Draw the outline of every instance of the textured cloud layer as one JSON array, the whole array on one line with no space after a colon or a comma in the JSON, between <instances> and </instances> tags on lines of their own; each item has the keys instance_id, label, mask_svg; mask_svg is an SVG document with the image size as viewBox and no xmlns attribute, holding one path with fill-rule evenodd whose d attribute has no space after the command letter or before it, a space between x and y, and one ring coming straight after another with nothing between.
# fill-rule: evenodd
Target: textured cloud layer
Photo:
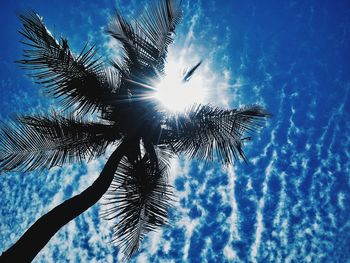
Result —
<instances>
[{"instance_id":1,"label":"textured cloud layer","mask_svg":"<svg viewBox=\"0 0 350 263\"><path fill-rule=\"evenodd\" d=\"M247 155L251 161L249 165L237 163L234 167L222 167L215 164L208 165L182 157L173 161L171 181L176 190L177 201L171 213L171 225L151 234L143 243L140 253L134 258L134 262L344 262L350 258L348 249L350 224L350 152L349 92L350 82L347 58L349 54L347 45L350 35L349 7L344 0L332 5L315 1L282 3L251 1L221 1L184 1L185 16L174 44L169 53L169 59L179 61L179 65L190 65L204 59L200 69L210 90L209 101L217 105L235 107L239 105L258 103L265 105L274 115L269 125L247 145ZM38 218L58 204L85 189L98 176L106 157L89 163L53 169L45 172L26 174L2 174L0 180L0 250L7 248ZM118 250L110 244L111 230L109 223L99 218L101 206L97 205L62 228L37 257L35 262L118 262ZM115 44L102 36L108 4L90 5L78 1L76 8L65 2L66 14L76 14L65 21L49 5L39 7L51 25L64 31L78 50L82 45L80 39L92 39L102 48L114 48ZM2 117L7 119L12 111L25 111L53 106L40 96L29 78L19 82L23 74L9 64L16 59L4 55L0 60L4 67L0 74ZM122 3L124 11L134 15L139 2ZM3 30L15 46L18 38L9 34L16 26ZM24 3L4 10L23 8ZM108 49L107 53L110 57L116 52ZM18 49L14 54L19 56Z\"/></svg>"}]
</instances>

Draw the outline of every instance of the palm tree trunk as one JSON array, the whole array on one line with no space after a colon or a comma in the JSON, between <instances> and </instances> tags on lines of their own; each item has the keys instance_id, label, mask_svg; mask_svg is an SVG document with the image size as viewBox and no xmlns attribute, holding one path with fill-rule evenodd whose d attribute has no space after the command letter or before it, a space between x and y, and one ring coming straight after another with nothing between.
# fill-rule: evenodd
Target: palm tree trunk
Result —
<instances>
[{"instance_id":1,"label":"palm tree trunk","mask_svg":"<svg viewBox=\"0 0 350 263\"><path fill-rule=\"evenodd\" d=\"M37 220L23 235L16 243L1 255L0 262L31 262L39 252L44 247L60 228L92 206L100 199L110 186L115 172L119 163L125 152L126 144L124 141L113 153L109 158L98 178L94 182L93 184L81 193L65 201Z\"/></svg>"}]
</instances>

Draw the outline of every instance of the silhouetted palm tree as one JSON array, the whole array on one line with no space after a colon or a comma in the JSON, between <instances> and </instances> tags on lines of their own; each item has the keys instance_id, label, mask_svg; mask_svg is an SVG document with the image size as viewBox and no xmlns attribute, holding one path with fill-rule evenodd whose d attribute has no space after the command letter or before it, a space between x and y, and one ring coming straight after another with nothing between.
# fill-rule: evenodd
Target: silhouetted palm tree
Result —
<instances>
[{"instance_id":1,"label":"silhouetted palm tree","mask_svg":"<svg viewBox=\"0 0 350 263\"><path fill-rule=\"evenodd\" d=\"M167 223L167 213L172 197L171 189L167 181L168 162L172 154L184 153L192 157L211 161L215 155L227 165L239 158L246 160L242 147L247 132L253 132L269 115L261 106L252 106L239 109L222 109L208 105L195 105L184 113L171 114L165 111L152 97L154 84L164 76L164 66L168 47L173 41L175 26L179 23L181 16L178 2L170 0L160 0L155 2L136 20L129 24L118 12L107 32L121 43L124 53L122 61L112 61L110 69L106 69L100 59L95 59L95 49L86 45L79 55L72 54L66 39L56 40L45 26L42 19L34 11L19 15L23 27L20 33L24 36L28 49L24 51L24 58L18 62L25 68L32 71L31 76L44 87L46 93L60 100L63 106L72 113L61 116L57 113L29 116L18 116L10 123L2 124L0 132L0 172L16 171L24 172L40 169L49 169L55 166L87 160L101 156L110 144L114 149L100 175L93 184L80 194L66 201L43 216L33 224L15 244L2 254L1 259L5 262L19 262L32 260L60 228L92 206L107 192L106 197L108 204L102 216L115 221L114 240L128 259L138 250L140 242L146 233ZM183 76L183 81L189 81L191 76L200 64L198 63ZM99 118L95 121L87 120L87 115L93 113Z\"/></svg>"}]
</instances>

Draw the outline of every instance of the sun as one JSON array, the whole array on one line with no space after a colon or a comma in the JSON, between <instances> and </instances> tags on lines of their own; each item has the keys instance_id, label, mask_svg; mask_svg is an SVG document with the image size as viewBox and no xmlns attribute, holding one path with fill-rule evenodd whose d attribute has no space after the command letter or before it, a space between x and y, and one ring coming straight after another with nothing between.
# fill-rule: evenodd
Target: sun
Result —
<instances>
[{"instance_id":1,"label":"sun","mask_svg":"<svg viewBox=\"0 0 350 263\"><path fill-rule=\"evenodd\" d=\"M203 78L205 76L202 76L200 70L196 71L193 75L189 81L183 81L184 74L181 70L182 66L178 64L175 60L172 59L167 62L165 70L166 75L160 82L156 84L154 97L158 100L163 107L172 112L183 112L187 109L196 104L200 104L205 102L206 94Z\"/></svg>"}]
</instances>

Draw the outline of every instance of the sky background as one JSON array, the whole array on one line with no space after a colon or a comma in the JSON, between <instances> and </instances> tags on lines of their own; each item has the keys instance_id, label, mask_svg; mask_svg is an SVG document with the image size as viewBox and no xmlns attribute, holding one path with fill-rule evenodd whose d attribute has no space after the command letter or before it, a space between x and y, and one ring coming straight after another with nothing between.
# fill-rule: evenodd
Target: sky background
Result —
<instances>
[{"instance_id":1,"label":"sky background","mask_svg":"<svg viewBox=\"0 0 350 263\"><path fill-rule=\"evenodd\" d=\"M257 103L266 107L274 116L246 147L246 154L250 161L249 165L238 162L232 167L223 167L215 163L207 166L198 161L189 161L185 156L173 160L171 182L176 190L177 201L170 213L171 225L149 235L143 242L139 253L133 258L132 262L350 262L350 105L349 101L350 79L350 3L346 1L275 1L271 0L255 1L191 1L183 0L184 17L178 29L175 41L169 51L168 61L183 69L203 59L203 64L197 71L209 93L207 101L215 105L234 108ZM13 112L31 113L53 109L57 106L13 61L20 59L23 46L19 42L21 38L17 31L20 27L16 12L32 9L44 17L44 21L54 35L67 37L72 49L79 52L87 41L96 44L106 61L121 53L117 44L103 33L115 6L128 17L136 16L145 5L146 1L58 1L2 1L0 15L1 32L0 51L0 118L7 121ZM14 243L34 221L60 203L85 189L96 179L106 159L102 157L91 162L25 174L8 173L0 175L0 252ZM100 219L101 204L99 203L61 229L35 259L35 262L118 262L118 249L109 243L112 231L110 222Z\"/></svg>"}]
</instances>

